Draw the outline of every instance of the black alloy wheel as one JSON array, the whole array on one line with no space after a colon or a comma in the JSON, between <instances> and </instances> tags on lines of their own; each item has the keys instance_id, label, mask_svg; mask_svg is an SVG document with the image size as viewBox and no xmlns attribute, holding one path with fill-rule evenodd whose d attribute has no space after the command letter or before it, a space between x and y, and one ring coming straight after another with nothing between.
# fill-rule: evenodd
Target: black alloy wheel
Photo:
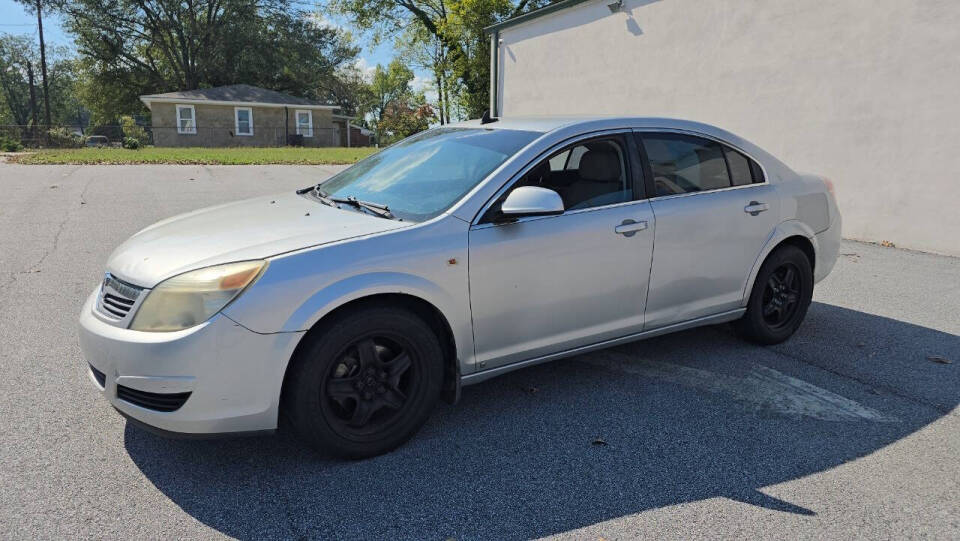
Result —
<instances>
[{"instance_id":1,"label":"black alloy wheel","mask_svg":"<svg viewBox=\"0 0 960 541\"><path fill-rule=\"evenodd\" d=\"M813 285L813 272L811 262L804 251L796 246L787 244L775 249L765 260L756 277L747 306L747 311L741 319L735 322L734 326L740 335L753 342L768 345L780 343L788 339L802 323L812 299Z\"/></svg>"},{"instance_id":2,"label":"black alloy wheel","mask_svg":"<svg viewBox=\"0 0 960 541\"><path fill-rule=\"evenodd\" d=\"M308 333L291 361L284 385L281 413L298 435L311 446L323 452L349 458L366 458L390 451L409 439L428 418L440 395L444 370L444 353L435 330L416 314L399 306L380 306L369 304L333 316Z\"/></svg>"},{"instance_id":3,"label":"black alloy wheel","mask_svg":"<svg viewBox=\"0 0 960 541\"><path fill-rule=\"evenodd\" d=\"M362 436L381 425L388 424L396 418L407 404L407 396L417 381L410 355L403 346L384 336L368 336L350 344L331 367L325 385L323 405L327 417L335 425L334 429L346 435Z\"/></svg>"},{"instance_id":4,"label":"black alloy wheel","mask_svg":"<svg viewBox=\"0 0 960 541\"><path fill-rule=\"evenodd\" d=\"M778 329L790 323L800 305L801 291L800 271L794 263L786 262L774 270L767 281L763 296L762 305L763 309L762 313L765 321L772 329Z\"/></svg>"}]
</instances>

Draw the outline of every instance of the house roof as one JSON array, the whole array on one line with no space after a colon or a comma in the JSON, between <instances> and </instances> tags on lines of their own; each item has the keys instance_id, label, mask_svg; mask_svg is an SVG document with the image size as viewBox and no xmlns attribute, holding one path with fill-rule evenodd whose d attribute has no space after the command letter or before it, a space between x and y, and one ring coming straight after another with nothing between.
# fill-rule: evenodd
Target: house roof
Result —
<instances>
[{"instance_id":1,"label":"house roof","mask_svg":"<svg viewBox=\"0 0 960 541\"><path fill-rule=\"evenodd\" d=\"M278 107L293 106L310 109L340 109L338 107L279 92L245 84L239 84L211 88L170 92L166 93L140 96L141 100L150 108L152 103L185 103L189 104L206 103L228 105L242 105L268 107Z\"/></svg>"}]
</instances>

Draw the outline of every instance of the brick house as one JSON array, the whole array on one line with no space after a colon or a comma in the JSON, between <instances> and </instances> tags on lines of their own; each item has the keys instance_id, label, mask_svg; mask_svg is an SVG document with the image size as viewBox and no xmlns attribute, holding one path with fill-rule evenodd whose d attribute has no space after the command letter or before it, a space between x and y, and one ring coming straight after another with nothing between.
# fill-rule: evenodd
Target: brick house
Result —
<instances>
[{"instance_id":1,"label":"brick house","mask_svg":"<svg viewBox=\"0 0 960 541\"><path fill-rule=\"evenodd\" d=\"M262 88L241 84L204 89L140 96L141 101L151 110L153 139L156 146L175 147L191 146L206 147L256 146L265 147L298 144L314 147L348 146L344 132L350 120L333 112L340 108ZM349 146L360 146L352 138Z\"/></svg>"}]
</instances>

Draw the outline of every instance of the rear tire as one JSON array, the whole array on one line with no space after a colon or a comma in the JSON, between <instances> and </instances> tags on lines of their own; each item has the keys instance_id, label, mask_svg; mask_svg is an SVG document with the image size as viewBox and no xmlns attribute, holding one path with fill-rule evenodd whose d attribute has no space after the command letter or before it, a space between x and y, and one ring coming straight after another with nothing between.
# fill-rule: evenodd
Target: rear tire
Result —
<instances>
[{"instance_id":1,"label":"rear tire","mask_svg":"<svg viewBox=\"0 0 960 541\"><path fill-rule=\"evenodd\" d=\"M786 245L776 249L763 264L755 280L744 316L733 325L742 337L759 344L770 345L780 343L788 339L802 323L812 298L813 286L813 274L811 264L805 253L796 246Z\"/></svg>"},{"instance_id":2,"label":"rear tire","mask_svg":"<svg viewBox=\"0 0 960 541\"><path fill-rule=\"evenodd\" d=\"M427 420L440 394L443 375L443 351L434 330L417 316L401 308L389 307L366 307L344 314L309 336L293 360L284 395L284 412L298 436L317 450L345 458L364 458L386 453L407 441Z\"/></svg>"}]
</instances>

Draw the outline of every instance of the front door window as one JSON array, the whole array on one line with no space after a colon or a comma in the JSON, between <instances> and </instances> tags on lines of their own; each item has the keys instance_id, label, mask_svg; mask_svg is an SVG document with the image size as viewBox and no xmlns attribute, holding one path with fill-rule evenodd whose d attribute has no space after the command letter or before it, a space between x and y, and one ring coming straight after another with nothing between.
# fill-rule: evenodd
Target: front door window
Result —
<instances>
[{"instance_id":1,"label":"front door window","mask_svg":"<svg viewBox=\"0 0 960 541\"><path fill-rule=\"evenodd\" d=\"M622 141L618 138L602 138L579 143L555 153L532 170L514 186L538 186L556 191L562 197L566 210L577 210L625 202L633 198L632 183L628 174L626 154Z\"/></svg>"}]
</instances>

